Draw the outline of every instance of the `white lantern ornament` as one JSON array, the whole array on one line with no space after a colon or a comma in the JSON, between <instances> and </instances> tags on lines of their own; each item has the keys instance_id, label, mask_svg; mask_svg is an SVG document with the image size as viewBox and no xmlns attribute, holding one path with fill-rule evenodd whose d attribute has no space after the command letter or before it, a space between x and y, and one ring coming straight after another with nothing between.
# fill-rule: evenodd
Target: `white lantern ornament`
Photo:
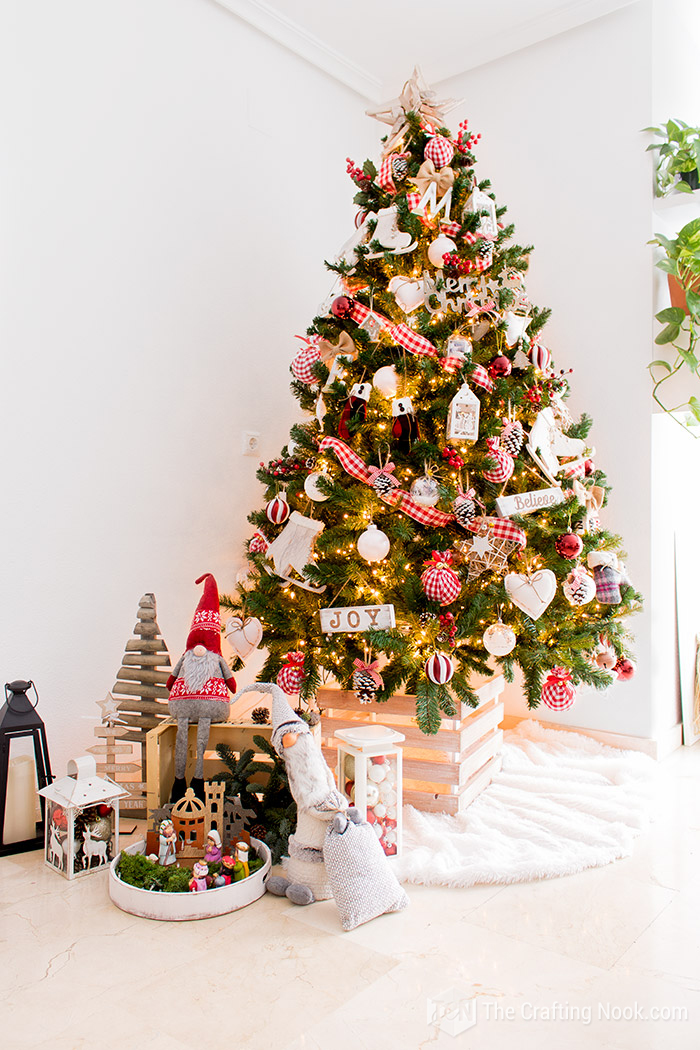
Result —
<instances>
[{"instance_id":1,"label":"white lantern ornament","mask_svg":"<svg viewBox=\"0 0 700 1050\"><path fill-rule=\"evenodd\" d=\"M356 544L358 551L362 558L369 562L380 562L386 557L390 549L390 541L387 535L377 527L374 523L370 523L365 531L359 536Z\"/></svg>"},{"instance_id":2,"label":"white lantern ornament","mask_svg":"<svg viewBox=\"0 0 700 1050\"><path fill-rule=\"evenodd\" d=\"M119 801L131 793L107 777L97 777L95 758L87 755L68 761L66 776L41 789L38 793L47 800L44 853L46 865L57 871L69 880L105 867L119 852Z\"/></svg>"},{"instance_id":3,"label":"white lantern ornament","mask_svg":"<svg viewBox=\"0 0 700 1050\"><path fill-rule=\"evenodd\" d=\"M446 434L448 441L463 441L474 442L478 439L479 431L480 400L465 382L455 395L450 404L447 421Z\"/></svg>"},{"instance_id":4,"label":"white lantern ornament","mask_svg":"<svg viewBox=\"0 0 700 1050\"><path fill-rule=\"evenodd\" d=\"M337 730L334 735L340 741L337 756L337 777L339 788L356 806L362 818L371 824L387 857L400 856L402 844L402 754L399 743L405 739L404 734L380 725L373 724L354 728Z\"/></svg>"}]
</instances>

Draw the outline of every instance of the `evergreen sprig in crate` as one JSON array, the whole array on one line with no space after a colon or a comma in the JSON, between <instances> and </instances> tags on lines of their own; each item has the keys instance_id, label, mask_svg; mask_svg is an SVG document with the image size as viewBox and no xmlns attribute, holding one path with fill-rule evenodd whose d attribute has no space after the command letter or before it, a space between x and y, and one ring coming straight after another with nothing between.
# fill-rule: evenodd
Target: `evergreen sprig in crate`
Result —
<instances>
[{"instance_id":1,"label":"evergreen sprig in crate","mask_svg":"<svg viewBox=\"0 0 700 1050\"><path fill-rule=\"evenodd\" d=\"M504 686L504 676L498 675L486 680L474 689L480 701L478 707L472 708L465 704L458 705L457 718L442 717L438 733L429 736L421 732L415 720L415 696L395 695L384 702L361 706L353 692L334 689L319 689L316 699L322 713L321 730L324 755L332 770L336 769L338 741L333 737L336 730L374 723L399 729L406 737L403 747L403 802L421 810L456 814L464 811L500 770L503 732L500 726L504 716L504 707L501 697Z\"/></svg>"}]
</instances>

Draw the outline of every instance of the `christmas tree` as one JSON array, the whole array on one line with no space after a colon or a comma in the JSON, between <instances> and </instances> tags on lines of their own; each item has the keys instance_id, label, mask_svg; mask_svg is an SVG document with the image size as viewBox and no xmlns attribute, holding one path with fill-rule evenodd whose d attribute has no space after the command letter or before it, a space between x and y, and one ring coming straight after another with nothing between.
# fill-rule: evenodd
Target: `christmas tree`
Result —
<instances>
[{"instance_id":1,"label":"christmas tree","mask_svg":"<svg viewBox=\"0 0 700 1050\"><path fill-rule=\"evenodd\" d=\"M574 422L566 409L569 373L557 371L541 334L550 312L531 304L523 281L531 248L517 245L486 180L478 179L474 150L479 139L463 120L454 139L443 121L454 101L439 102L416 71L398 99L371 114L390 125L379 164L347 162L358 210L355 232L329 267L337 283L307 332L291 364L293 392L309 419L294 426L280 456L257 470L265 490L265 506L248 516L256 531L248 542L249 576L223 604L240 615L260 618L269 656L259 676L308 701L328 679L357 692L358 705L403 691L415 695L418 723L426 734L437 731L441 714L454 715L457 702L476 703L469 676L500 668L510 681L519 665L529 706L568 707L579 683L603 688L634 673L623 621L641 602L625 575L619 537L606 530L599 517L610 490L588 444L590 417Z\"/></svg>"}]
</instances>

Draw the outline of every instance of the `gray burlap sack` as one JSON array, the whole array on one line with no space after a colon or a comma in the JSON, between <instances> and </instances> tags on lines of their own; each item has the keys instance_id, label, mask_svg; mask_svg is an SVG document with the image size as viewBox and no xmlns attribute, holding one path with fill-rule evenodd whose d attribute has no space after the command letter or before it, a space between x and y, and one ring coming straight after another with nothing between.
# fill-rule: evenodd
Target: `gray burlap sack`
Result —
<instances>
[{"instance_id":1,"label":"gray burlap sack","mask_svg":"<svg viewBox=\"0 0 700 1050\"><path fill-rule=\"evenodd\" d=\"M357 823L339 813L328 828L323 849L323 856L329 881L340 915L343 930L348 931L382 914L401 910L408 905L408 898L395 876L371 826L367 822Z\"/></svg>"}]
</instances>

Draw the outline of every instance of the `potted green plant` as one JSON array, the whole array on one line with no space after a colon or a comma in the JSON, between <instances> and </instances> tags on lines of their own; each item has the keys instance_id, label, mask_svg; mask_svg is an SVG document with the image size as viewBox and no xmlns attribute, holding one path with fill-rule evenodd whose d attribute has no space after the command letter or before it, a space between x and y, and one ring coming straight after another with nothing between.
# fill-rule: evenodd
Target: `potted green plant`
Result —
<instances>
[{"instance_id":1,"label":"potted green plant","mask_svg":"<svg viewBox=\"0 0 700 1050\"><path fill-rule=\"evenodd\" d=\"M663 141L652 143L647 147L647 151L658 151L656 173L656 196L665 197L673 191L689 193L700 187L700 128L691 126L680 120L669 120L660 127L651 127L644 129L661 137Z\"/></svg>"},{"instance_id":2,"label":"potted green plant","mask_svg":"<svg viewBox=\"0 0 700 1050\"><path fill-rule=\"evenodd\" d=\"M685 368L696 379L700 379L700 364L696 352L700 319L700 217L685 225L673 239L659 234L649 243L659 246L663 253L655 266L667 273L672 305L656 314L656 319L665 325L654 341L658 345L672 346L676 354L675 360L656 359L648 366L654 385L652 395L657 404L665 411L672 414L693 436L700 437L700 399L692 394L681 404L670 408L661 398L661 386Z\"/></svg>"}]
</instances>

